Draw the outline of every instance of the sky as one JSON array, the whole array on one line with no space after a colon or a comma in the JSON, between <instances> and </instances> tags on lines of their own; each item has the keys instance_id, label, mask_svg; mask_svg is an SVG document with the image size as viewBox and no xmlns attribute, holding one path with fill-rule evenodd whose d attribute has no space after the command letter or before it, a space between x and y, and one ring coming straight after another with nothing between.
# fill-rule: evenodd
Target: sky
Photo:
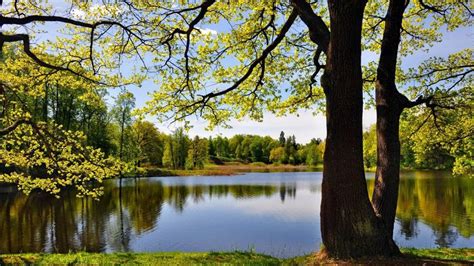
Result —
<instances>
[{"instance_id":1,"label":"sky","mask_svg":"<svg viewBox=\"0 0 474 266\"><path fill-rule=\"evenodd\" d=\"M188 133L192 136L196 135L203 136L214 136L218 135L230 137L236 134L249 134L268 135L277 139L281 131L285 131L285 135L295 135L297 142L302 143L307 143L313 138L319 138L324 139L326 135L326 122L323 114L313 115L312 111L299 111L298 115L289 115L281 117L277 117L269 112L265 113L262 122L258 122L247 119L240 121L234 120L230 121L232 128L226 128L218 127L211 131L205 130L207 122L195 117L189 117L192 127ZM442 42L436 44L425 52L418 52L404 59L402 65L404 67L414 67L427 58L434 56L445 57L451 53L470 47L474 47L474 33L472 28L462 28L452 32L447 32ZM126 88L135 95L137 108L143 107L150 98L149 94L155 90L159 89L159 85L155 84L150 81L146 81L141 87L133 86ZM376 120L376 113L373 108L364 110L363 117L363 128L368 129ZM160 124L152 117L145 118L154 123L160 131L167 133L182 125L178 123L174 124ZM44 27L48 35L44 36L40 36L37 38L53 38L57 33L58 25L54 23L47 23ZM201 25L200 28L209 32L217 32L226 30L224 26L216 25ZM377 54L371 53L363 53L362 58L363 65L378 60ZM119 91L119 89L113 89L110 94L109 103L113 102L113 98ZM53 0L52 3L57 7L65 4L64 2ZM130 69L133 62L129 62L123 69ZM76 16L80 17L80 11Z\"/></svg>"}]
</instances>

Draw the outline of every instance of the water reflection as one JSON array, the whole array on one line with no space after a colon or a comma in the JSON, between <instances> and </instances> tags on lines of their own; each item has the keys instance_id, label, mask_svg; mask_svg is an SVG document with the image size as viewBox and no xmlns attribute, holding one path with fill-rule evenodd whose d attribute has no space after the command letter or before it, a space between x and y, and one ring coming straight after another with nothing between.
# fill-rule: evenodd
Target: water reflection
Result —
<instances>
[{"instance_id":1,"label":"water reflection","mask_svg":"<svg viewBox=\"0 0 474 266\"><path fill-rule=\"evenodd\" d=\"M448 174L441 172L413 172L406 176L401 182L399 193L399 204L397 210L397 218L402 227L401 234L407 239L416 238L419 231L418 223L420 221L432 228L436 246L443 247L448 247L453 245L459 237L469 238L474 235L474 180L466 178L458 178L446 177ZM474 246L474 242L471 242L471 246Z\"/></svg>"},{"instance_id":2,"label":"water reflection","mask_svg":"<svg viewBox=\"0 0 474 266\"><path fill-rule=\"evenodd\" d=\"M105 183L105 194L99 201L78 198L71 192L64 192L60 200L43 194L32 194L28 196L13 191L0 193L0 253L35 252L67 252L81 250L93 252L178 250L191 251L248 249L255 247L257 251L279 256L291 256L305 254L319 247L320 240L319 229L320 173L252 173L240 176L228 177L154 178L125 180L121 189L115 181ZM401 181L397 214L396 241L404 246L474 246L474 179L448 178L431 173L416 172L407 174ZM369 190L374 182L369 181Z\"/></svg>"}]
</instances>

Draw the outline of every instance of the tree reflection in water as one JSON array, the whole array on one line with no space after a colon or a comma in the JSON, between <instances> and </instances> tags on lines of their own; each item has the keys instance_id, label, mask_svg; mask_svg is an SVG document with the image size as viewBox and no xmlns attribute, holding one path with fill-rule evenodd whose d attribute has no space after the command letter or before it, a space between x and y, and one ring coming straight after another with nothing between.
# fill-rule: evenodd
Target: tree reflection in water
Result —
<instances>
[{"instance_id":1,"label":"tree reflection in water","mask_svg":"<svg viewBox=\"0 0 474 266\"><path fill-rule=\"evenodd\" d=\"M32 193L29 197L14 191L0 193L0 253L37 252L67 252L81 250L92 252L121 251L131 251L130 242L136 238L158 228L158 222L165 206L169 206L179 213L183 212L188 204L198 204L204 201L230 197L236 200L277 198L280 204L297 197L297 191L302 185L296 182L286 182L262 184L221 184L201 185L173 184L165 185L157 179L124 180L124 185L121 190L116 182L106 182L103 196L98 201L85 198L76 198L73 192L64 192L59 199L40 193ZM419 222L428 225L436 239L434 245L448 247L455 243L459 235L470 239L474 234L474 180L465 178L446 178L442 172L438 175L427 172L406 173L400 184L397 218L400 229L399 234L408 240L417 237L420 229ZM320 194L319 185L309 182L307 189L313 194ZM369 181L369 190L373 185L373 181ZM306 204L319 204L316 202L309 202Z\"/></svg>"},{"instance_id":2,"label":"tree reflection in water","mask_svg":"<svg viewBox=\"0 0 474 266\"><path fill-rule=\"evenodd\" d=\"M418 222L421 221L432 229L435 240L435 244L440 247L448 247L453 245L459 235L468 238L474 235L474 179L459 177L451 177L447 172L417 171L405 173L400 181L397 214L397 221L400 225L400 234L407 239L417 238L418 234ZM369 192L373 185L373 180L369 180Z\"/></svg>"}]
</instances>

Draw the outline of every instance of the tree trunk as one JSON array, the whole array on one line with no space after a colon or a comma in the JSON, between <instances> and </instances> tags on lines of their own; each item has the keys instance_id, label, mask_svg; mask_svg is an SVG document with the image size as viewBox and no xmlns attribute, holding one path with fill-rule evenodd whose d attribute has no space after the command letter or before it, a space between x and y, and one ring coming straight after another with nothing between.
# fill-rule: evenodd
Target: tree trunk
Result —
<instances>
[{"instance_id":1,"label":"tree trunk","mask_svg":"<svg viewBox=\"0 0 474 266\"><path fill-rule=\"evenodd\" d=\"M120 160L124 159L123 158L123 145L124 139L125 121L125 110L122 110L122 116L121 125L120 138L119 155Z\"/></svg>"},{"instance_id":2,"label":"tree trunk","mask_svg":"<svg viewBox=\"0 0 474 266\"><path fill-rule=\"evenodd\" d=\"M323 243L329 256L342 258L368 256L386 256L398 254L398 249L393 241L386 232L383 222L377 218L369 200L363 165L362 138L362 113L363 107L361 61L361 29L363 14L366 2L362 0L329 0L331 31L330 41L325 71L321 81L326 95L327 139L324 156L324 167L322 187L321 218L321 227Z\"/></svg>"},{"instance_id":3,"label":"tree trunk","mask_svg":"<svg viewBox=\"0 0 474 266\"><path fill-rule=\"evenodd\" d=\"M377 72L376 91L377 131L377 165L374 189L372 199L373 206L376 213L384 222L390 236L392 238L396 212L399 186L400 163L399 119L404 107L403 103L406 98L398 92L395 83L396 68L398 51L403 14L406 7L406 0L391 0L389 6L386 17L384 32L382 42L380 59Z\"/></svg>"},{"instance_id":4,"label":"tree trunk","mask_svg":"<svg viewBox=\"0 0 474 266\"><path fill-rule=\"evenodd\" d=\"M377 82L376 88L377 130L377 166L372 201L373 207L377 215L382 218L390 236L393 236L393 231L397 205L399 184L400 166L399 120L402 108L400 108L398 104L396 91L394 91L380 82Z\"/></svg>"},{"instance_id":5,"label":"tree trunk","mask_svg":"<svg viewBox=\"0 0 474 266\"><path fill-rule=\"evenodd\" d=\"M45 95L43 100L42 113L42 117L44 122L48 122L48 97L49 93L48 83L45 83Z\"/></svg>"}]
</instances>

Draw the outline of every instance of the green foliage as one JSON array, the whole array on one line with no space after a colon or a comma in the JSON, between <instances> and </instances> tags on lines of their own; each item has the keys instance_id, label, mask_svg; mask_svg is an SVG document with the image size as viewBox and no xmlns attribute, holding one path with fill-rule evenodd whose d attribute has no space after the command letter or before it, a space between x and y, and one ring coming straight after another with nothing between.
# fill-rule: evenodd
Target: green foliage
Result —
<instances>
[{"instance_id":1,"label":"green foliage","mask_svg":"<svg viewBox=\"0 0 474 266\"><path fill-rule=\"evenodd\" d=\"M445 123L443 126L438 128L435 123L424 125L428 119L432 119L432 113L428 113L420 112L421 109L414 109L405 112L402 116L400 126L401 150L401 167L408 169L443 169L452 170L453 174L460 175L473 176L474 163L473 156L474 139L469 132L472 131L472 110L467 114L460 110L445 110L437 113L438 123ZM364 132L364 163L366 168L372 170L376 167L377 157L376 126L372 125L368 131Z\"/></svg>"},{"instance_id":2,"label":"green foliage","mask_svg":"<svg viewBox=\"0 0 474 266\"><path fill-rule=\"evenodd\" d=\"M184 169L186 166L186 162L188 155L188 151L190 143L189 137L185 133L184 128L178 128L165 140L165 144L163 156L162 160L163 166L174 169ZM193 163L194 159L189 162Z\"/></svg>"},{"instance_id":3,"label":"green foliage","mask_svg":"<svg viewBox=\"0 0 474 266\"><path fill-rule=\"evenodd\" d=\"M229 157L231 152L230 151L229 145L229 141L227 137L224 137L218 136L213 139L212 140L212 145L214 149L214 155L220 157Z\"/></svg>"},{"instance_id":4,"label":"green foliage","mask_svg":"<svg viewBox=\"0 0 474 266\"><path fill-rule=\"evenodd\" d=\"M0 62L1 73L0 78L0 125L4 130L10 128L0 136L0 182L13 183L26 193L39 189L58 196L63 187L75 187L79 192L79 196L86 195L96 197L101 194L101 187L97 186L103 179L116 176L124 167L121 163L105 154L111 151L111 140L106 136L107 120L106 107L102 100L103 92L100 87L67 73L51 72L37 67L13 48L2 54ZM51 60L60 60L55 57L44 55ZM100 128L92 128L100 125Z\"/></svg>"},{"instance_id":5,"label":"green foliage","mask_svg":"<svg viewBox=\"0 0 474 266\"><path fill-rule=\"evenodd\" d=\"M238 2L228 3L217 1L209 7L202 24L206 25L223 24L230 25L230 29L208 34L196 33L191 40L188 58L174 61L176 64L188 67L170 69L160 77L160 90L155 92L151 101L144 111L157 115L163 121L170 119L180 119L190 114L198 114L210 122L210 127L217 125L226 125L230 117L242 118L247 117L257 120L262 120L264 110L270 110L278 114L296 111L298 107L309 108L324 97L320 86L309 87L311 75L314 71L312 60L314 49L305 31L298 30L288 33L286 37L261 64L257 64L253 71L247 72L248 68L262 53L280 31L290 12L290 6L283 2L277 1L271 4L264 2ZM211 100L204 105L192 103L206 93L216 93L230 86L248 73L246 80L239 84L238 88ZM172 51L183 52L184 47L178 42L173 42ZM176 18L177 26L183 20ZM158 57L157 61L161 62L163 58ZM295 29L301 25L299 21ZM210 86L217 83L219 86Z\"/></svg>"},{"instance_id":6,"label":"green foliage","mask_svg":"<svg viewBox=\"0 0 474 266\"><path fill-rule=\"evenodd\" d=\"M287 161L286 156L285 149L282 147L279 147L272 149L270 153L270 161L276 163L283 163Z\"/></svg>"},{"instance_id":7,"label":"green foliage","mask_svg":"<svg viewBox=\"0 0 474 266\"><path fill-rule=\"evenodd\" d=\"M369 130L363 133L363 140L364 164L367 169L375 169L375 168L377 164L377 143L376 130L376 126L375 124L371 126L370 126Z\"/></svg>"},{"instance_id":8,"label":"green foliage","mask_svg":"<svg viewBox=\"0 0 474 266\"><path fill-rule=\"evenodd\" d=\"M324 144L320 139L316 140L317 139L312 139L310 143L303 149L305 152L302 158L306 158L305 163L310 166L315 166L322 163L323 161Z\"/></svg>"},{"instance_id":9,"label":"green foliage","mask_svg":"<svg viewBox=\"0 0 474 266\"><path fill-rule=\"evenodd\" d=\"M122 160L129 162L133 160L136 155L139 151L137 150L135 145L131 145L131 139L130 128L132 121L132 110L135 105L135 99L132 93L126 91L122 91L118 96L116 100L115 104L112 109L112 115L119 126L119 152L118 157ZM123 146L127 146L125 150Z\"/></svg>"},{"instance_id":10,"label":"green foliage","mask_svg":"<svg viewBox=\"0 0 474 266\"><path fill-rule=\"evenodd\" d=\"M0 140L0 163L1 169L0 182L17 184L19 189L28 194L36 188L58 196L62 187L74 186L79 192L78 196L89 196L96 197L101 195L101 187L94 186L97 183L101 183L103 179L113 177L118 175L123 166L117 161L111 158L107 158L101 151L85 145L85 137L81 132L68 131L57 125L39 122L35 124L19 126L15 131Z\"/></svg>"},{"instance_id":11,"label":"green foliage","mask_svg":"<svg viewBox=\"0 0 474 266\"><path fill-rule=\"evenodd\" d=\"M436 168L452 168L455 174L474 176L474 128L474 88L473 84L474 78L472 74L473 49L464 49L445 58L434 57L424 62L417 68L410 68L405 75L405 79L408 83L416 79L417 85L408 87L408 92L414 95L432 95L432 100L426 105L430 108L413 108L405 112L401 126L401 139L413 142L412 148L415 155L414 158L417 164L427 163L432 165L436 164Z\"/></svg>"},{"instance_id":12,"label":"green foliage","mask_svg":"<svg viewBox=\"0 0 474 266\"><path fill-rule=\"evenodd\" d=\"M146 121L136 120L131 127L131 133L133 140L132 142L134 147L138 148L138 154L134 159L137 163L139 167L142 163L151 165L160 166L162 165L162 160L164 149L165 136L159 132L156 128L153 123Z\"/></svg>"},{"instance_id":13,"label":"green foliage","mask_svg":"<svg viewBox=\"0 0 474 266\"><path fill-rule=\"evenodd\" d=\"M280 132L279 140L279 144L280 146L284 146L286 142L285 135L283 131Z\"/></svg>"},{"instance_id":14,"label":"green foliage","mask_svg":"<svg viewBox=\"0 0 474 266\"><path fill-rule=\"evenodd\" d=\"M263 150L261 138L254 138L252 142L249 147L251 157L250 157L252 162L259 162L263 160L263 153L262 148Z\"/></svg>"},{"instance_id":15,"label":"green foliage","mask_svg":"<svg viewBox=\"0 0 474 266\"><path fill-rule=\"evenodd\" d=\"M204 168L204 164L207 162L209 155L208 153L209 147L207 139L196 136L190 143L186 160L186 169L202 169Z\"/></svg>"},{"instance_id":16,"label":"green foliage","mask_svg":"<svg viewBox=\"0 0 474 266\"><path fill-rule=\"evenodd\" d=\"M171 168L175 168L173 163L173 159L172 152L171 143L168 141L167 141L164 148L164 151L162 159L162 164L164 167Z\"/></svg>"}]
</instances>

